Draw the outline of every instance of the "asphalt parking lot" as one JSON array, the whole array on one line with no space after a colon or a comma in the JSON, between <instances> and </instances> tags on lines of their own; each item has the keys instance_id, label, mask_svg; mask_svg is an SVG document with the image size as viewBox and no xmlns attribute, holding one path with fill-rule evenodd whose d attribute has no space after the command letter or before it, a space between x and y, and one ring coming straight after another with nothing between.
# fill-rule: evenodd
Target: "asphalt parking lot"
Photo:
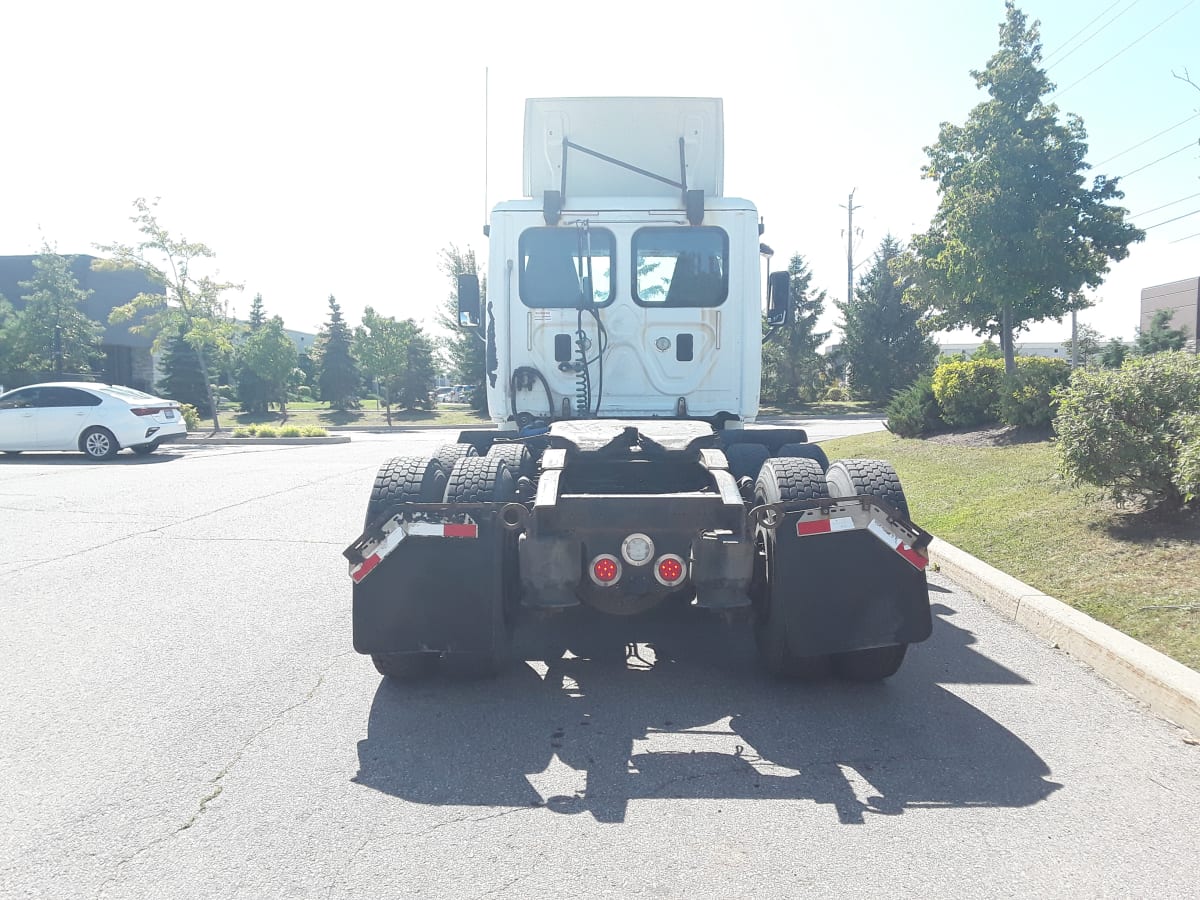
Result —
<instances>
[{"instance_id":1,"label":"asphalt parking lot","mask_svg":"<svg viewBox=\"0 0 1200 900\"><path fill-rule=\"evenodd\" d=\"M349 444L305 447L180 447L103 464L54 453L0 460L0 652L6 676L0 730L0 897L723 896L1194 896L1200 879L1200 747L1058 651L1032 638L938 575L932 579L935 632L884 685L779 684L760 673L747 631L704 620L593 624L566 636L570 652L516 663L497 680L393 687L350 648L349 581L341 551L358 533L371 480L383 457L434 448L448 433L413 432L402 435L356 435Z\"/></svg>"}]
</instances>

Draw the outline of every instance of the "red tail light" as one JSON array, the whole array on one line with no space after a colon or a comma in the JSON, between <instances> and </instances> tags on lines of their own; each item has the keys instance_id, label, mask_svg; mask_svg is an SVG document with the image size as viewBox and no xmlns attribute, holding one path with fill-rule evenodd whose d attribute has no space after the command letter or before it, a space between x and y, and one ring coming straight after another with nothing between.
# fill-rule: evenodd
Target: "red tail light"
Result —
<instances>
[{"instance_id":1,"label":"red tail light","mask_svg":"<svg viewBox=\"0 0 1200 900\"><path fill-rule=\"evenodd\" d=\"M137 408L132 408L131 411L135 416L153 416L163 411L163 408L156 408L141 407Z\"/></svg>"},{"instance_id":2,"label":"red tail light","mask_svg":"<svg viewBox=\"0 0 1200 900\"><path fill-rule=\"evenodd\" d=\"M658 581L665 586L673 587L679 584L684 580L686 573L686 567L681 557L673 554L668 554L659 558L655 570L655 574Z\"/></svg>"},{"instance_id":3,"label":"red tail light","mask_svg":"<svg viewBox=\"0 0 1200 900\"><path fill-rule=\"evenodd\" d=\"M598 555L592 562L590 572L592 581L600 586L608 586L614 584L621 576L621 566L616 557L609 554Z\"/></svg>"}]
</instances>

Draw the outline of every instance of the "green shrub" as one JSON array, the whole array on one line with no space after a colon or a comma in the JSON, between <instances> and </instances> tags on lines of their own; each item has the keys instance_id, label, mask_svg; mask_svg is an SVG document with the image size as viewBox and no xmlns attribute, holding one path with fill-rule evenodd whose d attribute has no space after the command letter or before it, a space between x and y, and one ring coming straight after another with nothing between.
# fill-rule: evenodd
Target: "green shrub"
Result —
<instances>
[{"instance_id":1,"label":"green shrub","mask_svg":"<svg viewBox=\"0 0 1200 900\"><path fill-rule=\"evenodd\" d=\"M824 401L841 402L849 401L850 397L849 394L843 386L835 384L827 388L823 396Z\"/></svg>"},{"instance_id":2,"label":"green shrub","mask_svg":"<svg viewBox=\"0 0 1200 900\"><path fill-rule=\"evenodd\" d=\"M940 415L938 406L933 390L931 376L925 375L920 377L908 387L895 393L886 410L885 424L889 431L901 437L918 437L944 428L945 424Z\"/></svg>"},{"instance_id":3,"label":"green shrub","mask_svg":"<svg viewBox=\"0 0 1200 900\"><path fill-rule=\"evenodd\" d=\"M324 437L328 434L325 428L313 425L306 425L301 428L301 436L308 437Z\"/></svg>"},{"instance_id":4,"label":"green shrub","mask_svg":"<svg viewBox=\"0 0 1200 900\"><path fill-rule=\"evenodd\" d=\"M295 425L282 426L279 431L279 437L300 437L303 435L300 427Z\"/></svg>"},{"instance_id":5,"label":"green shrub","mask_svg":"<svg viewBox=\"0 0 1200 900\"><path fill-rule=\"evenodd\" d=\"M200 426L200 416L199 412L195 406L190 404L181 404L181 414L184 420L186 428L190 432L199 430Z\"/></svg>"},{"instance_id":6,"label":"green shrub","mask_svg":"<svg viewBox=\"0 0 1200 900\"><path fill-rule=\"evenodd\" d=\"M1015 374L1005 376L1002 383L999 407L999 418L1005 425L1030 427L1044 427L1050 425L1057 402L1055 393L1069 381L1071 369L1065 360L1040 357L1019 357L1015 360L1017 367Z\"/></svg>"},{"instance_id":7,"label":"green shrub","mask_svg":"<svg viewBox=\"0 0 1200 900\"><path fill-rule=\"evenodd\" d=\"M260 438L274 438L279 436L279 431L273 426L265 425L257 426L257 432L256 436Z\"/></svg>"},{"instance_id":8,"label":"green shrub","mask_svg":"<svg viewBox=\"0 0 1200 900\"><path fill-rule=\"evenodd\" d=\"M1182 495L1184 503L1193 503L1200 498L1200 413L1180 414L1177 420L1179 427L1179 451L1174 482L1176 487Z\"/></svg>"},{"instance_id":9,"label":"green shrub","mask_svg":"<svg viewBox=\"0 0 1200 900\"><path fill-rule=\"evenodd\" d=\"M1133 358L1115 370L1075 370L1068 386L1061 392L1055 425L1060 466L1066 477L1075 483L1088 483L1106 490L1119 504L1136 498L1151 506L1175 510L1195 501L1200 488L1200 429L1196 411L1200 409L1200 357L1180 351Z\"/></svg>"},{"instance_id":10,"label":"green shrub","mask_svg":"<svg viewBox=\"0 0 1200 900\"><path fill-rule=\"evenodd\" d=\"M237 427L232 431L232 436L236 438L243 438L251 436L251 431L244 427Z\"/></svg>"},{"instance_id":11,"label":"green shrub","mask_svg":"<svg viewBox=\"0 0 1200 900\"><path fill-rule=\"evenodd\" d=\"M980 359L947 362L937 366L932 379L932 389L942 417L948 424L958 427L970 427L999 421L1000 392L1004 374L1004 361L992 359Z\"/></svg>"}]
</instances>

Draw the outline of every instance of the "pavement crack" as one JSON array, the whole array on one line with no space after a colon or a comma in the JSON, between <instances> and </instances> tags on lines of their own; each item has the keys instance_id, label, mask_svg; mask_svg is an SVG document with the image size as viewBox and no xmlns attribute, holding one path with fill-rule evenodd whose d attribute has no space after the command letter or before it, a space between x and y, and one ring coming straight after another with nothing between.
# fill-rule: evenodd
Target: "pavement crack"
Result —
<instances>
[{"instance_id":1,"label":"pavement crack","mask_svg":"<svg viewBox=\"0 0 1200 900\"><path fill-rule=\"evenodd\" d=\"M308 703L314 698L324 683L328 672L338 661L355 651L345 651L335 655L319 672L315 683L302 697L273 715L242 744L229 760L209 781L211 790L200 799L196 810L185 822L165 834L155 838L117 861L114 872L107 877L102 884L102 888L114 882L124 866L151 850L195 826L214 801L223 793L224 787L221 783L255 742L274 727L291 712Z\"/></svg>"}]
</instances>

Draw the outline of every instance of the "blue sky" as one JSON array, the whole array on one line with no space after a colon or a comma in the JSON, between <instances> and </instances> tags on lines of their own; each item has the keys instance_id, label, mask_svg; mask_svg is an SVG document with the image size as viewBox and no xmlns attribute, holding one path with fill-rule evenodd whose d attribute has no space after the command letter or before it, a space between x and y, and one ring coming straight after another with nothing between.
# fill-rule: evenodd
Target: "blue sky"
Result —
<instances>
[{"instance_id":1,"label":"blue sky","mask_svg":"<svg viewBox=\"0 0 1200 900\"><path fill-rule=\"evenodd\" d=\"M382 4L114 3L6 4L0 30L11 37L0 60L7 115L0 156L5 178L0 254L37 252L44 235L63 252L92 252L94 244L135 238L128 216L135 196L160 197L163 224L215 249L221 276L246 284L230 301L243 314L255 292L294 329L317 330L333 292L353 322L365 307L428 321L448 288L437 270L437 252L450 242L484 248L484 69L489 70L487 203L520 196L522 105L528 96L645 95L719 96L725 100L725 193L754 200L767 222L766 240L780 253L804 253L819 285L841 298L846 282L845 203L852 188L862 233L855 261L864 261L887 231L903 239L925 227L936 205L935 187L919 173L941 121L961 122L981 97L968 73L994 53L1004 9L1001 0L829 3L781 2L427 4L422 10ZM1143 227L1199 209L1200 169L1200 113L1200 91L1171 76L1187 67L1200 83L1200 3L1195 0L1099 0L1089 3L1040 0L1020 6L1040 27L1059 106L1084 118L1096 172L1128 176L1124 203ZM1148 240L1115 268L1082 319L1109 336L1133 337L1140 287L1200 275L1200 236L1199 214L1150 230ZM1063 340L1070 326L1051 322L1028 333L1029 340Z\"/></svg>"}]
</instances>

